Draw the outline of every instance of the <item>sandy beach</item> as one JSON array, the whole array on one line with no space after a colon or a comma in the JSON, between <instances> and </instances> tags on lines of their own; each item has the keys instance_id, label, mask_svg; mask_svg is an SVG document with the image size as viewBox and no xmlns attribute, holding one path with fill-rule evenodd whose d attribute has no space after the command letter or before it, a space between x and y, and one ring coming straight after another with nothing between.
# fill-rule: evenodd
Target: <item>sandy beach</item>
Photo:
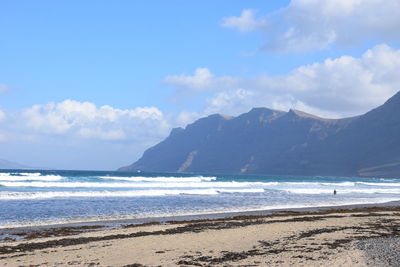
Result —
<instances>
[{"instance_id":1,"label":"sandy beach","mask_svg":"<svg viewBox=\"0 0 400 267\"><path fill-rule=\"evenodd\" d=\"M349 209L334 209L311 212L302 212L290 211L272 215L253 215L207 220L156 222L139 225L133 224L124 224L116 229L104 229L101 224L94 225L63 227L49 227L31 231L14 229L13 235L2 239L0 246L0 266L7 266L189 266L396 266L400 253L400 207L365 207Z\"/></svg>"}]
</instances>

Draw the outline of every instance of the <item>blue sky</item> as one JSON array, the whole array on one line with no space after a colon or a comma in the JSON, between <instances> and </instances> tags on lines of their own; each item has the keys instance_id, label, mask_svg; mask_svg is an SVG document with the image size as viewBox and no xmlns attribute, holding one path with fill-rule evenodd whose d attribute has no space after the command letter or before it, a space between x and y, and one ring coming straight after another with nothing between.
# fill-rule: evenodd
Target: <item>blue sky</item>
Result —
<instances>
[{"instance_id":1,"label":"blue sky","mask_svg":"<svg viewBox=\"0 0 400 267\"><path fill-rule=\"evenodd\" d=\"M244 5L228 1L120 1L116 4L109 1L7 1L3 3L1 20L3 39L0 46L2 62L0 69L2 82L16 88L15 92L6 99L1 99L1 105L5 108L20 108L31 104L62 100L69 98L81 101L91 101L99 105L110 105L125 108L141 105L155 105L164 109L174 110L174 106L165 101L169 94L168 88L160 84L163 77L169 74L190 72L198 66L208 66L219 74L242 74L250 69L266 66L272 72L287 71L286 63L276 67L263 58L239 56L242 52L253 51L260 36L248 36L239 39L236 33L224 29L218 25L224 16L241 12ZM262 5L267 10L274 10L279 7Z\"/></svg>"},{"instance_id":2,"label":"blue sky","mask_svg":"<svg viewBox=\"0 0 400 267\"><path fill-rule=\"evenodd\" d=\"M295 108L326 117L342 117L360 114L381 104L400 89L399 20L400 0L372 1L339 0L245 1L10 1L1 1L0 32L1 36L0 51L0 157L33 166L69 169L114 169L138 159L145 149L166 137L172 127L183 126L200 117L219 112L235 115L248 111L252 106L263 106L285 110Z\"/></svg>"}]
</instances>

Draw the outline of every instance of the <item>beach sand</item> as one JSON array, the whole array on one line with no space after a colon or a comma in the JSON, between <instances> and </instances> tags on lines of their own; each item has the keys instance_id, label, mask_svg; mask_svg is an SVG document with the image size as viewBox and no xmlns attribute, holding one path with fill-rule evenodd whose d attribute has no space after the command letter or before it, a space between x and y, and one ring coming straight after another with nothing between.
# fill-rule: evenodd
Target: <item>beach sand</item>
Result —
<instances>
[{"instance_id":1,"label":"beach sand","mask_svg":"<svg viewBox=\"0 0 400 267\"><path fill-rule=\"evenodd\" d=\"M20 233L15 232L21 239L6 238L0 241L0 266L186 266L398 266L400 251L400 207L372 207L352 209L334 209L316 212L289 212L272 215L244 216L210 220L184 221L174 221L163 224L157 222L138 225L126 224L117 229L102 229L95 226L54 228L27 231Z\"/></svg>"}]
</instances>

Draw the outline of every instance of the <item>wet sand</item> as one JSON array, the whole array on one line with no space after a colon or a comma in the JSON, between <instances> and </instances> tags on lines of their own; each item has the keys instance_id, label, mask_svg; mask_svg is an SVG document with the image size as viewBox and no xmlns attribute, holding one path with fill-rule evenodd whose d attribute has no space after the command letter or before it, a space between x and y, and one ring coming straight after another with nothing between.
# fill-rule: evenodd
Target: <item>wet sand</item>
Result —
<instances>
[{"instance_id":1,"label":"wet sand","mask_svg":"<svg viewBox=\"0 0 400 267\"><path fill-rule=\"evenodd\" d=\"M393 266L397 252L392 248L398 248L400 233L400 206L373 207L327 209L316 211L289 211L276 214L242 214L235 217L192 220L155 221L142 224L126 223L113 228L101 224L91 225L12 229L5 234L0 242L0 266L7 266L191 266L333 266Z\"/></svg>"}]
</instances>

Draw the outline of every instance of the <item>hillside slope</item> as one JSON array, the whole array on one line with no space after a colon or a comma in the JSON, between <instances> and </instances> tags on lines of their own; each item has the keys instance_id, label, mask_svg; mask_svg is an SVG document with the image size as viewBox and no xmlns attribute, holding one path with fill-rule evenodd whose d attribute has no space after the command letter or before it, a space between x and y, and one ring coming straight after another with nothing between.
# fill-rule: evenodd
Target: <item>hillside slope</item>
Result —
<instances>
[{"instance_id":1,"label":"hillside slope","mask_svg":"<svg viewBox=\"0 0 400 267\"><path fill-rule=\"evenodd\" d=\"M248 112L236 117L230 117L217 114L200 119L184 128L174 128L168 138L146 151L138 161L129 166L120 168L121 171L195 172L224 173L324 175L400 176L400 91L383 105L361 116L342 119L326 119L295 110L286 112L264 108L255 108Z\"/></svg>"}]
</instances>

